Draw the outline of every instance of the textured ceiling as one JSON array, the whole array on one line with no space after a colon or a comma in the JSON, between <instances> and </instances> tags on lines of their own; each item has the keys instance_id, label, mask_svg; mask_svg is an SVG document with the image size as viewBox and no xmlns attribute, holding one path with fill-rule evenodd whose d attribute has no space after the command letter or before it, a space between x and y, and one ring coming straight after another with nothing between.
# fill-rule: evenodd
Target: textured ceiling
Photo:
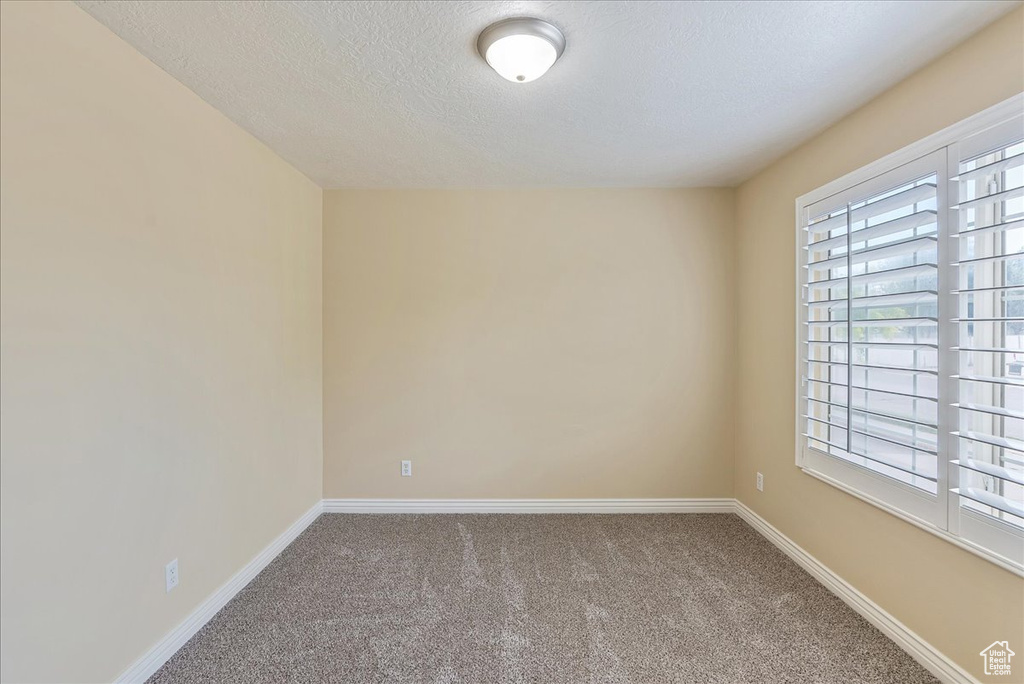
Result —
<instances>
[{"instance_id":1,"label":"textured ceiling","mask_svg":"<svg viewBox=\"0 0 1024 684\"><path fill-rule=\"evenodd\" d=\"M324 187L689 186L735 184L953 46L1018 3L977 1L881 2L480 2L209 2L126 0L110 2L80 0L78 4L156 63ZM567 51L544 78L526 85L507 82L492 71L474 51L477 33L495 20L521 15L543 17L563 29Z\"/></svg>"}]
</instances>

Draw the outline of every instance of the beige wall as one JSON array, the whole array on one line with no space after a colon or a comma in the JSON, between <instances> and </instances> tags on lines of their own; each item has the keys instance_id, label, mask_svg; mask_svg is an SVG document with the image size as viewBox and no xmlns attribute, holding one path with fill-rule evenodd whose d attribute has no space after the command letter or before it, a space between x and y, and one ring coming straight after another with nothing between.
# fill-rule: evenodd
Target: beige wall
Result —
<instances>
[{"instance_id":1,"label":"beige wall","mask_svg":"<svg viewBox=\"0 0 1024 684\"><path fill-rule=\"evenodd\" d=\"M771 523L977 677L983 678L979 652L997 638L1024 646L1024 580L807 475L794 466L795 302L795 198L923 137L1024 90L1024 12L1020 8L740 186L737 197L739 336L736 495ZM765 492L755 491L755 472L765 474Z\"/></svg>"},{"instance_id":2,"label":"beige wall","mask_svg":"<svg viewBox=\"0 0 1024 684\"><path fill-rule=\"evenodd\" d=\"M324 489L326 498L473 498L732 497L732 368L734 347L732 190L684 190L325 191L324 214ZM414 477L399 477L402 459L413 460Z\"/></svg>"},{"instance_id":3,"label":"beige wall","mask_svg":"<svg viewBox=\"0 0 1024 684\"><path fill-rule=\"evenodd\" d=\"M321 498L321 190L73 4L0 2L2 74L0 285L2 292L2 491L1 576L3 681L110 681ZM163 566L179 557L181 584L171 595L164 592Z\"/></svg>"}]
</instances>

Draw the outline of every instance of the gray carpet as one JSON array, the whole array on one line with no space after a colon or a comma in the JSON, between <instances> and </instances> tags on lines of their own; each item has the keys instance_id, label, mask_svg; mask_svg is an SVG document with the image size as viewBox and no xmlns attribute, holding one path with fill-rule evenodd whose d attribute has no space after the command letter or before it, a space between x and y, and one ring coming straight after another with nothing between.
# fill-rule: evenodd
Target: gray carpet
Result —
<instances>
[{"instance_id":1,"label":"gray carpet","mask_svg":"<svg viewBox=\"0 0 1024 684\"><path fill-rule=\"evenodd\" d=\"M735 515L334 515L323 515L150 679L155 684L178 682L402 682L486 684L499 682L720 683L818 682L911 684L938 681Z\"/></svg>"}]
</instances>

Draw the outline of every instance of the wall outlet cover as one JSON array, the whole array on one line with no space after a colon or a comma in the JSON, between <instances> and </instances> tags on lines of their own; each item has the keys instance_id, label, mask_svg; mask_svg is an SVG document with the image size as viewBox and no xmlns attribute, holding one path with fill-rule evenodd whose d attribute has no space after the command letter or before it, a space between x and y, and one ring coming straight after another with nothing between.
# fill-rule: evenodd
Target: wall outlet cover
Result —
<instances>
[{"instance_id":1,"label":"wall outlet cover","mask_svg":"<svg viewBox=\"0 0 1024 684\"><path fill-rule=\"evenodd\" d=\"M165 580L166 592L169 592L175 588L179 583L178 560L176 557L165 566Z\"/></svg>"}]
</instances>

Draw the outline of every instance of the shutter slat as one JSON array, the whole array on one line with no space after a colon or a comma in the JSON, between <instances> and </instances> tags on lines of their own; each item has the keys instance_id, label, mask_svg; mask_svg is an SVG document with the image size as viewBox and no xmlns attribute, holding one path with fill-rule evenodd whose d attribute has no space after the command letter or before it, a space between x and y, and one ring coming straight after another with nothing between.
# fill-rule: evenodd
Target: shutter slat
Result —
<instances>
[{"instance_id":1,"label":"shutter slat","mask_svg":"<svg viewBox=\"0 0 1024 684\"><path fill-rule=\"evenodd\" d=\"M831 422L827 420L818 418L808 415L804 415L803 417L811 421L831 427L837 428L845 431L846 427L840 424Z\"/></svg>"},{"instance_id":2,"label":"shutter slat","mask_svg":"<svg viewBox=\"0 0 1024 684\"><path fill-rule=\"evenodd\" d=\"M1019 473L994 464L968 459L958 459L950 462L961 467L1017 484L1024 485L1024 473Z\"/></svg>"},{"instance_id":3,"label":"shutter slat","mask_svg":"<svg viewBox=\"0 0 1024 684\"><path fill-rule=\"evenodd\" d=\"M1020 518L1024 518L1024 505L993 493L973 488L967 488L961 487L950 490L959 496L964 497Z\"/></svg>"},{"instance_id":4,"label":"shutter slat","mask_svg":"<svg viewBox=\"0 0 1024 684\"><path fill-rule=\"evenodd\" d=\"M907 206L912 206L935 198L937 193L937 185L933 183L922 183L902 191L853 209L851 216L852 223L870 219Z\"/></svg>"},{"instance_id":5,"label":"shutter slat","mask_svg":"<svg viewBox=\"0 0 1024 684\"><path fill-rule=\"evenodd\" d=\"M822 385L828 385L834 387L839 387L845 389L850 389L884 394L892 396L916 399L922 401L937 402L938 398L893 390L885 390L856 385L848 385L845 383L839 383L807 377L807 381L816 383Z\"/></svg>"},{"instance_id":6,"label":"shutter slat","mask_svg":"<svg viewBox=\"0 0 1024 684\"><path fill-rule=\"evenodd\" d=\"M854 250L849 257L845 254L816 261L809 262L805 267L812 270L820 270L834 268L848 264L857 265L880 259L909 254L928 249L934 248L937 243L937 237L933 235L917 237L860 250Z\"/></svg>"},{"instance_id":7,"label":"shutter slat","mask_svg":"<svg viewBox=\"0 0 1024 684\"><path fill-rule=\"evenodd\" d=\"M1012 410L1004 407L998 406L981 405L970 403L953 403L952 406L961 410L985 413L1018 419L1024 419L1024 412Z\"/></svg>"},{"instance_id":8,"label":"shutter slat","mask_svg":"<svg viewBox=\"0 0 1024 684\"><path fill-rule=\"evenodd\" d=\"M964 259L953 263L952 266L969 266L974 264L991 263L991 262L1004 261L1024 258L1024 252L1015 252L968 259ZM1024 287L1024 284L1019 284L1015 287Z\"/></svg>"},{"instance_id":9,"label":"shutter slat","mask_svg":"<svg viewBox=\"0 0 1024 684\"><path fill-rule=\"evenodd\" d=\"M960 438L983 443L1024 453L1024 441L1006 437L997 436L970 431L955 431L950 434Z\"/></svg>"},{"instance_id":10,"label":"shutter slat","mask_svg":"<svg viewBox=\"0 0 1024 684\"><path fill-rule=\"evenodd\" d=\"M938 319L933 317L910 317L908 318L896 318L856 319L848 323L854 328L877 327L913 327L933 325L937 325ZM848 321L844 320L823 320L821 321L807 321L806 324L812 327L847 327Z\"/></svg>"},{"instance_id":11,"label":"shutter slat","mask_svg":"<svg viewBox=\"0 0 1024 684\"><path fill-rule=\"evenodd\" d=\"M901 441L894 438L884 437L878 432L867 432L854 428L850 428L850 432L861 435L868 438L885 442L889 444L906 448L915 451L932 455L937 457L937 447L931 447L917 446L913 444Z\"/></svg>"},{"instance_id":12,"label":"shutter slat","mask_svg":"<svg viewBox=\"0 0 1024 684\"><path fill-rule=\"evenodd\" d=\"M1018 386L1024 386L1024 379L1017 379L1006 377L983 376L967 375L954 375L953 378L968 382L973 382L993 384L1011 385Z\"/></svg>"},{"instance_id":13,"label":"shutter slat","mask_svg":"<svg viewBox=\"0 0 1024 684\"><path fill-rule=\"evenodd\" d=\"M952 209L963 210L976 207L982 204L996 202L1005 202L1022 197L1024 197L1024 185L983 196L961 201L958 205L951 207Z\"/></svg>"},{"instance_id":14,"label":"shutter slat","mask_svg":"<svg viewBox=\"0 0 1024 684\"><path fill-rule=\"evenodd\" d=\"M1024 227L1024 220L1014 220L1005 222L971 228L963 229L953 235L953 237L972 237L983 234L1013 230Z\"/></svg>"},{"instance_id":15,"label":"shutter slat","mask_svg":"<svg viewBox=\"0 0 1024 684\"><path fill-rule=\"evenodd\" d=\"M900 281L904 279L936 274L937 263L924 263L914 265L853 275L851 279L856 285L888 280L895 280ZM806 286L811 289L829 288L849 284L846 276L834 278L821 280L809 280Z\"/></svg>"},{"instance_id":16,"label":"shutter slat","mask_svg":"<svg viewBox=\"0 0 1024 684\"><path fill-rule=\"evenodd\" d=\"M900 280L912 277L918 277L924 275L932 275L936 272L937 264L933 263L926 263L915 265L871 272L871 273L853 275L852 279L858 284L889 280Z\"/></svg>"},{"instance_id":17,"label":"shutter slat","mask_svg":"<svg viewBox=\"0 0 1024 684\"><path fill-rule=\"evenodd\" d=\"M937 375L939 371L929 369L914 367L883 365L853 363L852 367L857 368L886 371L903 372L918 374ZM844 368L852 366L844 361L835 361L816 359L808 359L807 362L823 365L835 366Z\"/></svg>"},{"instance_id":18,"label":"shutter slat","mask_svg":"<svg viewBox=\"0 0 1024 684\"><path fill-rule=\"evenodd\" d=\"M961 172L951 180L957 180L964 182L978 179L987 175L991 175L1004 172L1008 170L1018 168L1024 165L1024 153L1020 153L975 168L971 170Z\"/></svg>"},{"instance_id":19,"label":"shutter slat","mask_svg":"<svg viewBox=\"0 0 1024 684\"><path fill-rule=\"evenodd\" d=\"M855 347L884 348L890 348L896 350L929 350L938 348L938 344L926 343L910 343L888 342L868 342L856 341L851 344ZM834 347L848 347L847 342L820 340L810 340L805 342L806 344L821 345L828 345Z\"/></svg>"},{"instance_id":20,"label":"shutter slat","mask_svg":"<svg viewBox=\"0 0 1024 684\"><path fill-rule=\"evenodd\" d=\"M963 323L992 322L1024 322L1024 317L970 317L966 318L955 318L949 319L953 322Z\"/></svg>"},{"instance_id":21,"label":"shutter slat","mask_svg":"<svg viewBox=\"0 0 1024 684\"><path fill-rule=\"evenodd\" d=\"M1007 285L987 287L967 288L963 288L951 290L951 294L963 294L981 292L993 292L1024 289L1024 284L1019 284L1015 285Z\"/></svg>"},{"instance_id":22,"label":"shutter slat","mask_svg":"<svg viewBox=\"0 0 1024 684\"><path fill-rule=\"evenodd\" d=\"M845 210L840 214L816 221L813 221L806 226L805 230L812 235L830 232L830 231L847 225L847 219Z\"/></svg>"},{"instance_id":23,"label":"shutter slat","mask_svg":"<svg viewBox=\"0 0 1024 684\"><path fill-rule=\"evenodd\" d=\"M850 218L851 223L869 220L873 218L906 206L912 206L935 198L937 187L935 183L922 183L884 198L859 206L852 211ZM844 213L811 223L806 226L806 230L813 235L827 232L846 225L848 216Z\"/></svg>"},{"instance_id":24,"label":"shutter slat","mask_svg":"<svg viewBox=\"0 0 1024 684\"><path fill-rule=\"evenodd\" d=\"M864 409L855 406L849 409L855 413L867 414L867 415L896 420L928 428L937 429L937 424L933 422L922 421L914 418ZM814 398L808 396L808 400L821 404L825 404L834 408L846 410L847 405Z\"/></svg>"},{"instance_id":25,"label":"shutter slat","mask_svg":"<svg viewBox=\"0 0 1024 684\"><path fill-rule=\"evenodd\" d=\"M855 243L885 237L903 232L936 222L938 213L934 210L924 210L915 213L854 231L851 235L851 241ZM827 250L847 245L847 235L842 235L811 243L804 248L813 251ZM844 220L841 225L846 225Z\"/></svg>"},{"instance_id":26,"label":"shutter slat","mask_svg":"<svg viewBox=\"0 0 1024 684\"><path fill-rule=\"evenodd\" d=\"M855 368L861 368L887 371L913 373L914 374L923 374L937 376L939 371L920 367L913 367L886 365L870 364L855 364L851 365Z\"/></svg>"},{"instance_id":27,"label":"shutter slat","mask_svg":"<svg viewBox=\"0 0 1024 684\"><path fill-rule=\"evenodd\" d=\"M915 304L933 302L937 297L938 293L934 290L915 290L910 292L878 295L863 297L853 297L854 304L853 308L872 308L882 306L897 306L905 304Z\"/></svg>"}]
</instances>

